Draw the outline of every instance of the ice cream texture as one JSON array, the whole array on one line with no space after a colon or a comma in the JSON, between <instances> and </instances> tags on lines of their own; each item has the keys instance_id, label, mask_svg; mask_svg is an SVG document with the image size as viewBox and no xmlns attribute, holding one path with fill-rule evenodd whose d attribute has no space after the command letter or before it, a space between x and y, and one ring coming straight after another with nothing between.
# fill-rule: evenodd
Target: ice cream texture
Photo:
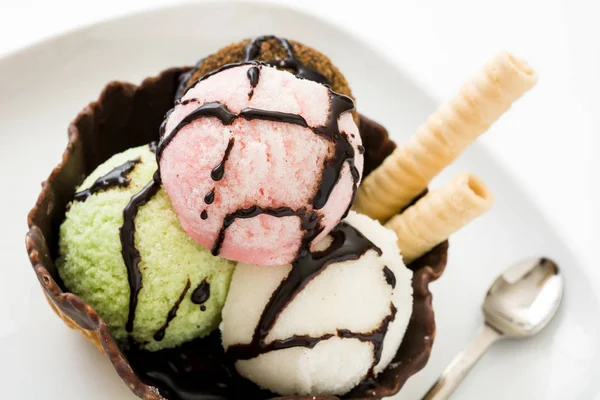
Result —
<instances>
[{"instance_id":1,"label":"ice cream texture","mask_svg":"<svg viewBox=\"0 0 600 400\"><path fill-rule=\"evenodd\" d=\"M395 233L366 216L351 212L348 217L309 253L302 255L291 265L265 267L240 263L234 272L228 297L224 308L221 328L223 345L228 355L237 360L235 366L241 375L263 387L281 394L344 394L364 379L379 374L390 363L402 340L412 312L412 273L404 264L397 246Z\"/></svg>"},{"instance_id":2,"label":"ice cream texture","mask_svg":"<svg viewBox=\"0 0 600 400\"><path fill-rule=\"evenodd\" d=\"M137 305L133 311L132 332L127 332L126 325L131 314L130 307L131 286L128 282L128 271L123 259L120 235L124 221L123 211L134 195L150 182L157 167L154 154L148 146L141 146L116 155L98 167L80 186L60 229L60 254L57 265L60 276L67 288L90 304L108 324L114 337L121 341L130 336L145 349L154 350L174 346L207 334L218 326L234 266L232 262L216 257L196 243L183 231L166 192L162 188L144 205L139 208L135 221L135 245L141 257L138 267L141 274L141 289L137 297ZM104 180L104 185L97 183Z\"/></svg>"},{"instance_id":3,"label":"ice cream texture","mask_svg":"<svg viewBox=\"0 0 600 400\"><path fill-rule=\"evenodd\" d=\"M297 254L307 234L303 221L308 216L319 219L320 233L310 238L318 241L334 228L350 207L363 170L363 150L358 129L352 118L352 99L334 92L326 86L256 62L228 66L210 74L192 86L178 102L165 121L157 153L159 159L162 182L184 229L191 237L214 254L233 260L262 265L277 265L291 262Z\"/></svg>"}]
</instances>

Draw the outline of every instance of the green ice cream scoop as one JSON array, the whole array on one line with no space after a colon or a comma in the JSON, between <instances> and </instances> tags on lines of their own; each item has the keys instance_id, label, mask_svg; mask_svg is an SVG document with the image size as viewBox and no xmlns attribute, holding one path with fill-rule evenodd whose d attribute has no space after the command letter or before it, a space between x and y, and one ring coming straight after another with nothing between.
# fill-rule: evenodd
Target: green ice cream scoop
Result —
<instances>
[{"instance_id":1,"label":"green ice cream scoop","mask_svg":"<svg viewBox=\"0 0 600 400\"><path fill-rule=\"evenodd\" d=\"M154 154L149 146L141 146L116 155L97 168L80 186L60 230L60 256L57 262L58 271L67 288L91 305L108 324L115 339L124 340L129 336L147 350L157 350L178 345L209 333L218 326L235 264L215 256L192 240L182 229L166 192L161 188L143 205L138 208L134 220L134 246L140 255L137 267L141 277L141 288L138 293L129 281L135 278L124 262L121 232L124 222L124 211L135 195L151 182L157 167Z\"/></svg>"}]
</instances>

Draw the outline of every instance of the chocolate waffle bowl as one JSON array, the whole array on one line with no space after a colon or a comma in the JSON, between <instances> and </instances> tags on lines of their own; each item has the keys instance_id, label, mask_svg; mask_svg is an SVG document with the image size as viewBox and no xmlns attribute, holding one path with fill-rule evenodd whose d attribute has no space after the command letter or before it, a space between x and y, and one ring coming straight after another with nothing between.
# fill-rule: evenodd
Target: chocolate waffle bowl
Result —
<instances>
[{"instance_id":1,"label":"chocolate waffle bowl","mask_svg":"<svg viewBox=\"0 0 600 400\"><path fill-rule=\"evenodd\" d=\"M43 184L37 203L28 215L29 232L26 237L26 245L31 263L51 307L70 327L78 330L107 355L115 370L136 396L148 400L231 399L284 399L288 400L335 399L339 397L291 396L279 397L240 377L223 353L218 332L175 348L151 353L139 350L132 346L126 349L120 347L111 335L109 328L95 310L74 294L68 292L62 283L55 267L58 251L59 228L64 219L68 203L72 200L76 188L89 173L111 156L126 149L156 140L159 127L165 114L172 106L181 74L187 72L188 68L173 68L143 82L138 86L129 83L113 82L108 84L98 100L87 106L71 124L68 131L69 141L61 161ZM411 319L402 343L390 366L375 379L366 380L340 399L378 399L393 395L400 390L408 378L423 368L428 360L435 335L435 323L429 284L441 276L446 266L448 243L444 242L408 266L413 272L414 303ZM391 153L395 146L382 126L360 115L360 130L365 150L365 176Z\"/></svg>"}]
</instances>

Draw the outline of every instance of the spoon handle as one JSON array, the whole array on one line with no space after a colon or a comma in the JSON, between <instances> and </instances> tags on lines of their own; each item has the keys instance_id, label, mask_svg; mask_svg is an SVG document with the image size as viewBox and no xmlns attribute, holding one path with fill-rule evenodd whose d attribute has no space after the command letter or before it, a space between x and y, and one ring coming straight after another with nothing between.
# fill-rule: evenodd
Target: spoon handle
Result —
<instances>
[{"instance_id":1,"label":"spoon handle","mask_svg":"<svg viewBox=\"0 0 600 400\"><path fill-rule=\"evenodd\" d=\"M436 382L421 400L441 400L448 399L465 377L470 370L492 344L501 338L503 335L485 323L478 331L471 343L460 353L453 359Z\"/></svg>"}]
</instances>

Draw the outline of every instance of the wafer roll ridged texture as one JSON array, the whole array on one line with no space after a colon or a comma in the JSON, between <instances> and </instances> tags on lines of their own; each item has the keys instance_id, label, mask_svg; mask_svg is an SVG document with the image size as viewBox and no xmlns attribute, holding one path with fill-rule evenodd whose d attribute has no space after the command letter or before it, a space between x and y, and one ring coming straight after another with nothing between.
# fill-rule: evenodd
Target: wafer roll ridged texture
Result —
<instances>
[{"instance_id":1,"label":"wafer roll ridged texture","mask_svg":"<svg viewBox=\"0 0 600 400\"><path fill-rule=\"evenodd\" d=\"M399 215L392 218L385 226L397 232L398 244L404 259L407 264L418 258L443 241L466 224L490 209L493 203L493 199L490 191L480 179L470 173L462 173L444 187L429 193Z\"/></svg>"},{"instance_id":2,"label":"wafer roll ridged texture","mask_svg":"<svg viewBox=\"0 0 600 400\"><path fill-rule=\"evenodd\" d=\"M508 53L501 53L490 61L480 72L462 87L457 95L447 103L442 105L417 131L415 135L404 145L398 148L385 160L383 164L365 179L359 188L354 210L384 222L397 213L426 188L431 180L448 165L454 161L468 146L505 112L509 109L512 103L534 86L537 80L537 75L527 64Z\"/></svg>"}]
</instances>

